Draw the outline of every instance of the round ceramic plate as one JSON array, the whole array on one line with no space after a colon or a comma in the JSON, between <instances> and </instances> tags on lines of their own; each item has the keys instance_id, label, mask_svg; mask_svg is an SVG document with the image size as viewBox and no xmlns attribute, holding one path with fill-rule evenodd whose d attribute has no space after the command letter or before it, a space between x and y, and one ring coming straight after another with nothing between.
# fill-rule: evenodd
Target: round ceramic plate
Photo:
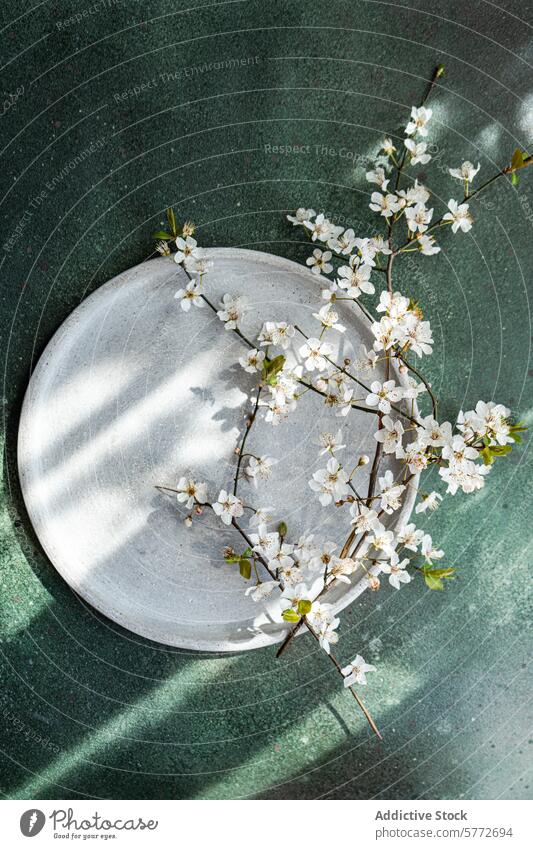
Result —
<instances>
[{"instance_id":1,"label":"round ceramic plate","mask_svg":"<svg viewBox=\"0 0 533 849\"><path fill-rule=\"evenodd\" d=\"M234 451L241 435L254 379L237 364L244 345L207 307L183 312L173 295L186 283L183 272L168 258L157 258L117 276L85 300L62 325L41 357L25 396L19 432L19 472L26 505L37 535L55 568L81 597L123 627L158 642L190 649L229 651L255 648L282 640L288 626L277 623L244 594L246 585L235 566L223 562L223 547L241 544L235 529L224 526L208 509L188 530L183 521L188 512L173 497L160 494L155 485L175 486L180 475L189 473L208 483L211 496L232 485L236 459ZM279 459L270 480L257 488L243 480L239 493L248 503L275 509L275 521L286 521L291 539L309 529L318 539L344 541L349 527L348 508L322 507L307 483L313 471L325 465L317 443L320 432L343 430L346 458L375 451L376 417L353 409L347 418L336 418L315 393L307 392L287 421L274 428L260 417L251 434L247 449ZM291 320L311 336L318 328L312 314L320 304L320 279L301 266L281 258L248 250L214 249L208 252L215 266L206 279L206 292L216 305L224 293L244 293L249 305L241 329L254 339L264 320ZM357 356L361 344L372 345L368 328L352 306L339 310L346 334L330 333L336 357ZM357 573L350 585L338 584L329 597L338 610L346 607L367 585ZM409 517L416 492L413 486L400 516L393 516L395 524ZM354 484L366 493L368 467L355 475ZM382 467L395 469L395 460L386 459Z\"/></svg>"}]
</instances>

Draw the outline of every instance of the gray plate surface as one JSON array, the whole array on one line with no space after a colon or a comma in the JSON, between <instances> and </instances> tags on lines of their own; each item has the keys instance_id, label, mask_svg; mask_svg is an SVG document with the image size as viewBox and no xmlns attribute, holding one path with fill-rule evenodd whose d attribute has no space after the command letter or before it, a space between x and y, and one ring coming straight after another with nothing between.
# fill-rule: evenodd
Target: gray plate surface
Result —
<instances>
[{"instance_id":1,"label":"gray plate surface","mask_svg":"<svg viewBox=\"0 0 533 849\"><path fill-rule=\"evenodd\" d=\"M184 283L183 274L173 262L162 258L142 264L118 276L87 298L62 325L44 352L31 379L24 402L19 433L19 471L25 501L37 535L52 564L81 597L123 627L158 642L190 649L232 651L255 648L280 641L287 628L258 613L258 606L244 595L245 584L234 566L223 563L223 546L240 544L234 529L226 528L208 511L188 530L182 521L188 511L155 489L155 484L175 485L180 475L189 473L208 482L211 495L231 486L235 467L234 452L249 404L253 378L236 365L245 348L208 308L183 313L173 295ZM291 538L310 528L320 539L344 540L348 524L348 508L322 507L306 482L324 462L316 442L321 431L343 429L347 445L343 457L374 453L376 417L353 410L347 418L335 418L315 394L307 393L289 419L275 428L260 419L250 435L248 449L278 458L271 480L256 489L244 480L239 493L251 504L276 508L275 517L287 521ZM312 314L320 305L320 280L299 264L258 252L234 249L215 249L208 251L216 266L206 279L206 293L216 305L224 292L245 294L249 306L243 324L244 333L254 339L264 320L292 320L310 335L318 328ZM347 334L332 334L340 348L335 356L357 356L361 342L372 345L368 329L352 307L339 310ZM339 583L331 598L339 611L364 590L366 583L356 574L351 586ZM415 496L414 486L396 522L409 516ZM363 493L367 482L366 468L353 480ZM395 469L395 460L382 466Z\"/></svg>"}]
</instances>

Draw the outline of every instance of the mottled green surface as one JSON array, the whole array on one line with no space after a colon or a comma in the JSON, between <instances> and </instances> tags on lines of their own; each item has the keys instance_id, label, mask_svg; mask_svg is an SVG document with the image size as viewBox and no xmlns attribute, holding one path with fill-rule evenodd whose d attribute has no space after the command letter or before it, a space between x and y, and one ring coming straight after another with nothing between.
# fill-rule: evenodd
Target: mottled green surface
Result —
<instances>
[{"instance_id":1,"label":"mottled green surface","mask_svg":"<svg viewBox=\"0 0 533 849\"><path fill-rule=\"evenodd\" d=\"M24 221L11 251L1 250L1 310L6 442L1 540L2 671L0 697L2 736L1 792L8 797L234 798L238 797L327 798L522 798L528 796L527 565L530 558L532 473L526 445L494 469L486 490L474 496L456 496L426 522L461 575L444 593L429 593L421 584L364 596L344 617L340 655L346 661L358 650L379 667L364 695L384 734L383 744L374 739L325 658L305 637L279 662L270 649L234 656L201 655L150 644L105 620L72 594L41 552L24 512L16 471L16 433L21 400L31 369L55 329L91 290L149 255L151 233L169 202L197 223L204 244L248 246L303 260L310 250L284 220L284 210L307 204L363 231L369 218L363 170L347 157L367 157L384 133L400 135L407 108L418 100L435 63L445 61L447 73L435 96L434 139L441 153L432 186L445 202L456 188L442 166L478 159L486 176L507 162L512 148L533 141L532 33L526 3L476 0L381 2L370 0L274 0L258 2L104 2L80 24L66 20L91 2L2 2L3 93L25 92L2 117L2 245ZM435 354L427 366L447 417L480 398L497 398L532 423L532 374L528 369L531 328L527 292L532 273L533 173L514 190L508 183L488 192L469 236L446 236L444 253L400 272L402 290L424 302L436 336ZM273 155L265 145L310 145L310 153ZM92 144L100 147L60 180L61 171ZM225 71L204 65L228 60L246 61ZM118 95L145 82L144 92L119 100Z\"/></svg>"}]
</instances>

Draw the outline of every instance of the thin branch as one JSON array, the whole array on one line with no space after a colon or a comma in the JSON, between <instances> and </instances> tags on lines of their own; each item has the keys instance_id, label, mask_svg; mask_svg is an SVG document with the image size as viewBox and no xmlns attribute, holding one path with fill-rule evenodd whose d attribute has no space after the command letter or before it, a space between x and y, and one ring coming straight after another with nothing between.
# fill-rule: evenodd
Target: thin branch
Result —
<instances>
[{"instance_id":1,"label":"thin branch","mask_svg":"<svg viewBox=\"0 0 533 849\"><path fill-rule=\"evenodd\" d=\"M418 370L408 362L402 354L398 353L396 355L398 359L400 359L409 370L419 377L426 388L431 399L433 415L433 419L437 419L437 412L438 402L432 390L431 385L419 370Z\"/></svg>"},{"instance_id":2,"label":"thin branch","mask_svg":"<svg viewBox=\"0 0 533 849\"><path fill-rule=\"evenodd\" d=\"M243 451L249 434L256 417L258 410L262 387L261 383L258 388L256 401L251 416L247 421L240 446L236 471L234 480L233 495L237 495L238 480L243 456Z\"/></svg>"}]
</instances>

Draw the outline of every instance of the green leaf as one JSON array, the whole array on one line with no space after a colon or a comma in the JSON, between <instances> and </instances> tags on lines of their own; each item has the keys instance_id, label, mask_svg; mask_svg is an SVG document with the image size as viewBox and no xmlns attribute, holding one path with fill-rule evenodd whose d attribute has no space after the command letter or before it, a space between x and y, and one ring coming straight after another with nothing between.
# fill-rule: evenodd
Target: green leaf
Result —
<instances>
[{"instance_id":1,"label":"green leaf","mask_svg":"<svg viewBox=\"0 0 533 849\"><path fill-rule=\"evenodd\" d=\"M252 549L249 547L248 546L242 554L242 557L245 558L251 557L252 555Z\"/></svg>"},{"instance_id":2,"label":"green leaf","mask_svg":"<svg viewBox=\"0 0 533 849\"><path fill-rule=\"evenodd\" d=\"M270 378L275 377L278 373L283 367L285 363L285 358L283 355L279 355L274 358L275 359L269 360L265 358L263 366L263 377L266 381Z\"/></svg>"},{"instance_id":3,"label":"green leaf","mask_svg":"<svg viewBox=\"0 0 533 849\"><path fill-rule=\"evenodd\" d=\"M480 453L483 460L483 465L491 465L493 462L493 458L490 447L485 446Z\"/></svg>"},{"instance_id":4,"label":"green leaf","mask_svg":"<svg viewBox=\"0 0 533 849\"><path fill-rule=\"evenodd\" d=\"M302 599L298 602L297 611L300 615L304 616L310 612L312 607L312 602L306 599Z\"/></svg>"},{"instance_id":5,"label":"green leaf","mask_svg":"<svg viewBox=\"0 0 533 849\"><path fill-rule=\"evenodd\" d=\"M168 240L172 239L172 235L169 233L165 231L158 231L154 233L153 234L153 238L160 240L158 239Z\"/></svg>"},{"instance_id":6,"label":"green leaf","mask_svg":"<svg viewBox=\"0 0 533 849\"><path fill-rule=\"evenodd\" d=\"M499 447L499 445L491 447L491 452L493 456L504 456L508 454L512 451L512 444L507 444Z\"/></svg>"},{"instance_id":7,"label":"green leaf","mask_svg":"<svg viewBox=\"0 0 533 849\"><path fill-rule=\"evenodd\" d=\"M251 578L251 564L250 560L242 557L239 561L239 570L242 577L247 580Z\"/></svg>"},{"instance_id":8,"label":"green leaf","mask_svg":"<svg viewBox=\"0 0 533 849\"><path fill-rule=\"evenodd\" d=\"M452 567L434 568L428 564L425 564L422 568L425 582L429 589L436 590L443 590L444 588L443 579L453 579L453 576L456 570Z\"/></svg>"},{"instance_id":9,"label":"green leaf","mask_svg":"<svg viewBox=\"0 0 533 849\"><path fill-rule=\"evenodd\" d=\"M444 586L442 580L436 578L429 573L425 573L424 576L425 582L427 586L430 590L443 590Z\"/></svg>"},{"instance_id":10,"label":"green leaf","mask_svg":"<svg viewBox=\"0 0 533 849\"><path fill-rule=\"evenodd\" d=\"M511 174L511 182L513 186L517 186L519 183L519 179L517 174L513 171Z\"/></svg>"},{"instance_id":11,"label":"green leaf","mask_svg":"<svg viewBox=\"0 0 533 849\"><path fill-rule=\"evenodd\" d=\"M516 169L523 167L524 161L524 156L522 151L519 147L514 151L511 162L511 168Z\"/></svg>"},{"instance_id":12,"label":"green leaf","mask_svg":"<svg viewBox=\"0 0 533 849\"><path fill-rule=\"evenodd\" d=\"M443 64L439 64L436 70L436 71L435 75L437 79L444 75L445 71L445 65Z\"/></svg>"},{"instance_id":13,"label":"green leaf","mask_svg":"<svg viewBox=\"0 0 533 849\"><path fill-rule=\"evenodd\" d=\"M177 235L177 229L175 215L172 206L166 210L167 219L172 234L175 236Z\"/></svg>"},{"instance_id":14,"label":"green leaf","mask_svg":"<svg viewBox=\"0 0 533 849\"><path fill-rule=\"evenodd\" d=\"M229 564L231 564L238 563L240 559L240 555L232 555L224 557L225 562Z\"/></svg>"},{"instance_id":15,"label":"green leaf","mask_svg":"<svg viewBox=\"0 0 533 849\"><path fill-rule=\"evenodd\" d=\"M282 618L287 622L297 622L301 619L297 612L292 609L293 608L289 608L282 612Z\"/></svg>"},{"instance_id":16,"label":"green leaf","mask_svg":"<svg viewBox=\"0 0 533 849\"><path fill-rule=\"evenodd\" d=\"M279 523L278 528L278 532L281 538L287 537L286 536L288 531L287 524L283 521Z\"/></svg>"}]
</instances>

